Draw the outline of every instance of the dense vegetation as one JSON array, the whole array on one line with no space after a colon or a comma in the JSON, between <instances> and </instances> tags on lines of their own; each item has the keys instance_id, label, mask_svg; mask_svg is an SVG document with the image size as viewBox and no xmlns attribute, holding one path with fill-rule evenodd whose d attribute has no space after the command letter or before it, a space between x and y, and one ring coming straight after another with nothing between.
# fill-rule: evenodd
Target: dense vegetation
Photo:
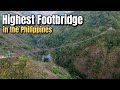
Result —
<instances>
[{"instance_id":1,"label":"dense vegetation","mask_svg":"<svg viewBox=\"0 0 120 90\"><path fill-rule=\"evenodd\" d=\"M81 26L73 27L68 25L62 26L54 26L54 30L52 34L42 35L14 35L8 34L10 35L3 35L0 31L0 48L6 47L11 49L11 45L14 49L13 52L17 51L22 52L28 51L32 52L26 56L22 55L15 58L15 62L10 62L9 58L4 60L0 60L0 74L1 78L62 78L70 79L68 78L89 79L104 79L108 78L116 79L120 79L120 12L118 11L76 11L71 14L76 15L80 15L84 16L84 24ZM47 52L52 54L53 59L53 63L48 63L40 62L41 60L41 56L46 53L45 51L43 52L39 51L39 49L42 50L46 49L46 48L50 49ZM69 73L65 70L65 72L64 69L68 69ZM56 48L52 51L51 48ZM33 52L33 50L36 51L38 50L38 52ZM62 48L58 48L56 47L61 47L62 45ZM44 66L44 70L42 69ZM46 72L42 71L47 71L47 74ZM104 34L100 34L103 33L104 31ZM94 39L89 39L92 38ZM71 75L68 74L70 73Z\"/></svg>"},{"instance_id":2,"label":"dense vegetation","mask_svg":"<svg viewBox=\"0 0 120 90\"><path fill-rule=\"evenodd\" d=\"M38 62L34 61L29 57L26 55L20 55L18 56L17 56L13 58L1 59L0 62L0 78L3 79L72 79L71 75L65 70L63 68L59 67L53 63Z\"/></svg>"},{"instance_id":3,"label":"dense vegetation","mask_svg":"<svg viewBox=\"0 0 120 90\"><path fill-rule=\"evenodd\" d=\"M75 12L72 14L80 15L84 15L85 21L83 26L73 27L69 26L57 27L55 28L54 33L48 36L48 35L40 41L42 42L50 48L53 47L63 46L68 45L65 47L56 49L52 54L53 54L54 59L55 63L56 63L61 66L68 69L69 72L76 78L119 78L120 76L119 69L120 47L120 16L120 12L106 12L101 11L97 12ZM74 43L83 41L100 34L100 33L104 32L107 31L106 33L102 35L91 40L80 43L74 44Z\"/></svg>"}]
</instances>

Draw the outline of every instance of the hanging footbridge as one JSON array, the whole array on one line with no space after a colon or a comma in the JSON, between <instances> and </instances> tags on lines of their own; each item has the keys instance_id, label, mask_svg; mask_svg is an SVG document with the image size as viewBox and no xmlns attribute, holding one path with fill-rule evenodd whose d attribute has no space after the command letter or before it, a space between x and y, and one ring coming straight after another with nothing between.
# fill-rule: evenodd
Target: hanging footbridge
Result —
<instances>
[{"instance_id":1,"label":"hanging footbridge","mask_svg":"<svg viewBox=\"0 0 120 90\"><path fill-rule=\"evenodd\" d=\"M39 49L35 50L35 49L28 51L20 52L11 54L11 57L14 57L15 55L24 54L29 54L37 52L49 51L53 51L57 49L63 48L68 46L72 46L70 45L74 46L79 44L82 43L89 41L96 38L105 34L109 31L111 30L107 30L97 35L82 41L71 43L65 44L67 45L62 45L58 47L52 48L48 48L41 50L43 49ZM8 56L0 55L0 59L6 58L10 58Z\"/></svg>"}]
</instances>

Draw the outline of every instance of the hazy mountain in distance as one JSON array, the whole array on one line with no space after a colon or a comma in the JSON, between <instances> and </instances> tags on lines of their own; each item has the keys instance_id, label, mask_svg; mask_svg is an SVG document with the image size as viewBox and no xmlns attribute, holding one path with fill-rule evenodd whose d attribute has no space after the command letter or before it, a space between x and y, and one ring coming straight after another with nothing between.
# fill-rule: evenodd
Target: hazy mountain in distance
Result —
<instances>
[{"instance_id":1,"label":"hazy mountain in distance","mask_svg":"<svg viewBox=\"0 0 120 90\"><path fill-rule=\"evenodd\" d=\"M38 14L47 15L57 14L61 12L68 13L72 13L74 11L28 11L34 14Z\"/></svg>"}]
</instances>

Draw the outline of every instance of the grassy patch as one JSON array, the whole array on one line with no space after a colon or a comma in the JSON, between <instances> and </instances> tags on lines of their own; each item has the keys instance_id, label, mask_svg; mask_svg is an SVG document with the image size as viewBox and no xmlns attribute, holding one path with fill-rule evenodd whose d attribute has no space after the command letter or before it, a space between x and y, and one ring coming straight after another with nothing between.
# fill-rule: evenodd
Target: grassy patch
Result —
<instances>
[{"instance_id":1,"label":"grassy patch","mask_svg":"<svg viewBox=\"0 0 120 90\"><path fill-rule=\"evenodd\" d=\"M117 59L117 63L115 64L114 65L115 68L120 68L120 59Z\"/></svg>"},{"instance_id":2,"label":"grassy patch","mask_svg":"<svg viewBox=\"0 0 120 90\"><path fill-rule=\"evenodd\" d=\"M72 79L72 77L67 73L62 70L58 67L57 66L53 66L51 69L51 71L59 77L59 78L64 79Z\"/></svg>"},{"instance_id":3,"label":"grassy patch","mask_svg":"<svg viewBox=\"0 0 120 90\"><path fill-rule=\"evenodd\" d=\"M113 73L113 79L120 79L120 73Z\"/></svg>"}]
</instances>

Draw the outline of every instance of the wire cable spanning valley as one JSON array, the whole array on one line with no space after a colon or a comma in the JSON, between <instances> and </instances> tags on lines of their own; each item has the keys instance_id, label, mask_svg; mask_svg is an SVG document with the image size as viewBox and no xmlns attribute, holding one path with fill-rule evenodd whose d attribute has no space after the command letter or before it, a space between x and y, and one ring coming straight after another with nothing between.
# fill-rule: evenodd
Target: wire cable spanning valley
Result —
<instances>
[{"instance_id":1,"label":"wire cable spanning valley","mask_svg":"<svg viewBox=\"0 0 120 90\"><path fill-rule=\"evenodd\" d=\"M34 52L34 53L36 52L49 51L54 51L52 50L63 48L68 46L73 45L79 44L84 42L89 41L100 36L101 36L111 30L107 30L97 35L87 39L79 42L71 43L64 45L62 45L58 47L52 48L47 48L43 50L39 49L34 51L34 50L32 50L32 54ZM24 53L31 53L31 51L26 51L28 52L21 52Z\"/></svg>"},{"instance_id":2,"label":"wire cable spanning valley","mask_svg":"<svg viewBox=\"0 0 120 90\"><path fill-rule=\"evenodd\" d=\"M51 48L47 48L43 50L40 50L42 49L28 51L17 53L17 55L24 54L28 54L37 52L48 51L54 51L52 50L63 48L68 46L73 45L79 44L84 42L89 41L100 36L101 36L111 30L107 30L97 35L87 39L79 42L71 43L64 45L58 46L60 47ZM9 58L7 57L2 57L4 56L0 57L0 59L5 58Z\"/></svg>"}]
</instances>

